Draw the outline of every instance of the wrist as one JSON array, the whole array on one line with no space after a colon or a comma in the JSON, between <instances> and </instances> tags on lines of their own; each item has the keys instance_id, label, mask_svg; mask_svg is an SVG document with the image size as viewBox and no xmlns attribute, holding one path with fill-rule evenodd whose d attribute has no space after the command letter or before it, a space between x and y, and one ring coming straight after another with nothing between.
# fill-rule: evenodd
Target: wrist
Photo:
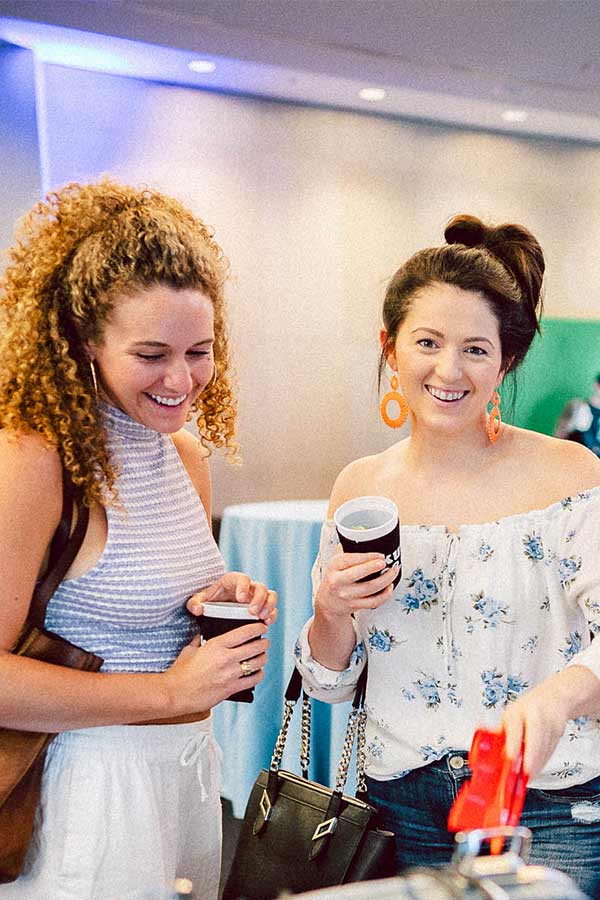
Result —
<instances>
[{"instance_id":1,"label":"wrist","mask_svg":"<svg viewBox=\"0 0 600 900\"><path fill-rule=\"evenodd\" d=\"M600 681L591 670L584 666L575 664L563 670L555 675L554 694L552 702L558 704L563 713L565 721L586 715L597 714L600 708Z\"/></svg>"},{"instance_id":2,"label":"wrist","mask_svg":"<svg viewBox=\"0 0 600 900\"><path fill-rule=\"evenodd\" d=\"M154 688L154 692L157 702L157 707L156 718L160 718L184 714L190 711L183 706L181 693L177 688L176 681L173 677L171 668L155 675L156 681Z\"/></svg>"}]
</instances>

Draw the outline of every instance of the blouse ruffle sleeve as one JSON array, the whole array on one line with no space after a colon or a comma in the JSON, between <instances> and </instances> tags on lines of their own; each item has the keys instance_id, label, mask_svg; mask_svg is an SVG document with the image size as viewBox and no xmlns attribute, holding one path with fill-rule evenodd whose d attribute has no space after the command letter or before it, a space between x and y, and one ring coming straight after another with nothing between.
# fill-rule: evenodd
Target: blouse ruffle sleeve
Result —
<instances>
[{"instance_id":1,"label":"blouse ruffle sleeve","mask_svg":"<svg viewBox=\"0 0 600 900\"><path fill-rule=\"evenodd\" d=\"M308 638L308 634L313 621L312 616L302 629L295 647L295 657L296 665L303 677L304 690L317 699L331 703L341 702L351 699L360 674L366 662L365 648L360 636L356 622L352 620L356 636L356 642L347 668L341 672L327 668L313 658ZM320 548L311 573L314 598L328 564L340 546L333 520L326 520L321 531Z\"/></svg>"},{"instance_id":2,"label":"blouse ruffle sleeve","mask_svg":"<svg viewBox=\"0 0 600 900\"><path fill-rule=\"evenodd\" d=\"M568 530L564 536L564 550L559 563L559 569L561 580L566 591L572 593L584 616L587 624L587 631L582 634L576 629L568 635L566 652L570 655L567 666L577 665L585 666L600 680L600 564L598 554L600 547L598 540L600 529L600 494L596 488L593 492L578 495L571 511L571 521Z\"/></svg>"}]
</instances>

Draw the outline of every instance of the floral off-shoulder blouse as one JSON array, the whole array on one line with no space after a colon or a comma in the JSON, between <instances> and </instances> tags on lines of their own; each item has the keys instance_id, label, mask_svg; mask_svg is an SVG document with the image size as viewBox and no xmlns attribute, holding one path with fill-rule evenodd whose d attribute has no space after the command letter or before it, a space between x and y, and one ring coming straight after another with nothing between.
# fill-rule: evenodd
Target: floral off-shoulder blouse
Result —
<instances>
[{"instance_id":1,"label":"floral off-shoulder blouse","mask_svg":"<svg viewBox=\"0 0 600 900\"><path fill-rule=\"evenodd\" d=\"M464 525L454 534L442 526L400 525L402 577L391 599L378 609L360 611L355 618L357 641L347 670L331 671L312 658L307 637L310 621L305 626L295 647L296 663L303 676L307 692L321 700L337 702L351 698L358 676L368 658L367 714L367 774L378 781L398 777L456 750L468 750L476 727L497 727L508 704L550 675L572 664L587 666L600 680L600 619L600 491L598 487L543 508L484 524ZM584 782L600 774L600 719L582 716L570 721L548 764L530 786L545 789L557 789ZM332 520L323 525L320 552L312 572L315 592L339 540Z\"/></svg>"}]
</instances>

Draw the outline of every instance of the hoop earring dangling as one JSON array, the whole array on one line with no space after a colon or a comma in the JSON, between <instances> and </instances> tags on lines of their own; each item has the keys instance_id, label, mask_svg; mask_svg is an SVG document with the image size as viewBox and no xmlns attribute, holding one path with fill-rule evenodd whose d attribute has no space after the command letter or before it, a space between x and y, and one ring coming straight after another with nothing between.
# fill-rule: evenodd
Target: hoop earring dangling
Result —
<instances>
[{"instance_id":1,"label":"hoop earring dangling","mask_svg":"<svg viewBox=\"0 0 600 900\"><path fill-rule=\"evenodd\" d=\"M491 411L489 412L486 429L488 439L491 443L495 443L498 439L500 433L502 421L500 411L500 406L501 398L498 389L495 389L492 395L491 401L492 407Z\"/></svg>"},{"instance_id":2,"label":"hoop earring dangling","mask_svg":"<svg viewBox=\"0 0 600 900\"><path fill-rule=\"evenodd\" d=\"M90 359L89 364L91 373L91 377L94 390L96 396L98 396L98 382L94 364L94 360Z\"/></svg>"},{"instance_id":3,"label":"hoop earring dangling","mask_svg":"<svg viewBox=\"0 0 600 900\"><path fill-rule=\"evenodd\" d=\"M388 427L395 428L401 427L407 420L409 409L408 403L401 393L398 392L399 380L395 371L390 380L390 386L391 390L385 394L380 403L380 411L382 419ZM398 416L394 419L389 416L387 409L388 405L391 401L395 401L399 407L399 411Z\"/></svg>"},{"instance_id":4,"label":"hoop earring dangling","mask_svg":"<svg viewBox=\"0 0 600 900\"><path fill-rule=\"evenodd\" d=\"M202 390L202 394L206 391L214 384L217 379L217 369L215 364L213 367L213 373L209 381Z\"/></svg>"}]
</instances>

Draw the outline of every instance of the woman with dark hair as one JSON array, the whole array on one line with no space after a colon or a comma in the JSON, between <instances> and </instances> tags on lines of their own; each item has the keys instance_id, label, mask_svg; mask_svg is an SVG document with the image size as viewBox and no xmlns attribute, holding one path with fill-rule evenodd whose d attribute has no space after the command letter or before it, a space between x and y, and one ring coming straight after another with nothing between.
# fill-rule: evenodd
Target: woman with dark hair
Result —
<instances>
[{"instance_id":1,"label":"woman with dark hair","mask_svg":"<svg viewBox=\"0 0 600 900\"><path fill-rule=\"evenodd\" d=\"M590 637L600 630L600 566L597 559L600 524L600 461L585 448L503 423L500 409L503 380L520 365L538 329L544 261L538 240L521 225L488 227L472 216L457 216L445 229L446 245L416 252L393 276L384 300L380 375L389 368L392 388L382 401L383 420L396 427L409 415L411 435L379 454L354 461L341 472L331 494L330 517L343 502L362 495L384 495L397 503L401 526L401 579L394 590L396 567L366 582L364 577L382 571L381 555L341 553L331 517L324 525L320 553L313 571L315 611L295 650L308 692L331 703L349 698L368 658L367 772L369 796L382 812L383 824L395 832L397 867L448 863L454 844L445 824L458 788L468 776L467 753L478 725L505 730L507 755L516 758L525 740L524 766L531 779L521 822L533 830L533 861L567 870L593 896L600 896L600 699L600 645ZM392 400L401 408L395 417Z\"/></svg>"},{"instance_id":2,"label":"woman with dark hair","mask_svg":"<svg viewBox=\"0 0 600 900\"><path fill-rule=\"evenodd\" d=\"M59 733L47 752L38 820L21 876L11 884L0 885L1 900L109 900L171 887L177 875L192 879L197 898L216 900L219 886L221 831L218 749L212 735L210 709L236 692L262 680L268 642L263 638L277 614L275 593L241 573L227 572L211 532L210 446L223 447L235 457L235 405L230 382L224 288L227 266L209 228L174 198L105 180L89 185L71 184L39 203L23 221L1 286L0 455L0 726L20 730ZM71 482L80 508L89 507L89 522L82 546L47 607L46 628L105 660L99 673L76 671L10 653L27 616L35 581L46 569L50 541L60 522L64 480ZM195 613L215 599L245 602L259 620L200 645ZM183 428L195 414L200 440Z\"/></svg>"}]
</instances>

